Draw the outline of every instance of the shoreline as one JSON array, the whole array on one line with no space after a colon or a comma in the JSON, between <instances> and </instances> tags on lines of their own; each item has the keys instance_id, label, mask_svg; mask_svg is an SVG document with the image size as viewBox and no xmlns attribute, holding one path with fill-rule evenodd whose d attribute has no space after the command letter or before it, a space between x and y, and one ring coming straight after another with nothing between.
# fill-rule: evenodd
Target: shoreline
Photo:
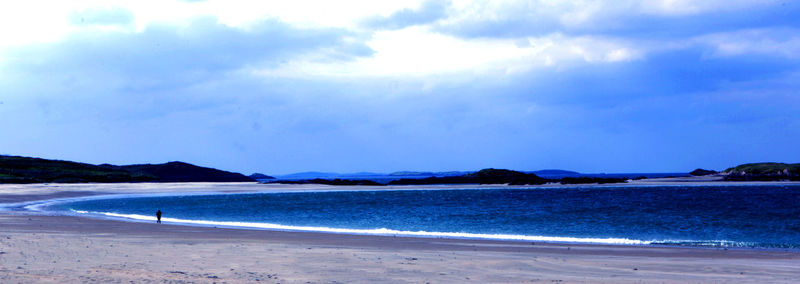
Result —
<instances>
[{"instance_id":1,"label":"shoreline","mask_svg":"<svg viewBox=\"0 0 800 284\"><path fill-rule=\"evenodd\" d=\"M140 197L175 196L231 194L260 194L306 192L398 191L431 190L457 190L523 188L554 189L573 188L602 188L666 186L686 187L697 186L705 186L800 185L800 182L686 182L684 177L677 181L668 181L676 178L660 178L655 181L635 183L614 184L544 185L513 186L509 185L442 185L362 186L358 185L342 186L311 184L211 183L124 183L102 184L69 184L68 190L51 192L44 194L27 194L7 195L0 183L0 216L4 212L12 214L30 214L48 216L65 216L122 222L143 223L154 222L155 218L151 216L116 214L100 212L83 212L51 211L40 208L57 204L96 199ZM644 240L613 237L605 238L499 234L467 233L429 231L405 231L390 229L361 229L297 226L263 223L177 219L173 218L166 218L163 223L172 225L196 227L295 232L302 233L319 233L339 235L381 236L409 238L421 238L500 241L509 242L534 242L565 245L598 245L652 247L671 247L713 249L742 249L788 251L800 252L800 248L743 246L701 245L681 244L679 240ZM31 188L62 188L65 184L34 184ZM80 191L74 189L93 189L113 185L115 189L103 191L86 190ZM138 188L145 188L148 192L140 192Z\"/></svg>"},{"instance_id":2,"label":"shoreline","mask_svg":"<svg viewBox=\"0 0 800 284\"><path fill-rule=\"evenodd\" d=\"M800 252L791 250L739 248L724 249L708 247L611 245L444 238L428 238L220 228L95 219L72 216L54 216L28 211L0 211L0 280L11 282L52 282L123 281L224 282L236 283L255 282L279 283L380 282L402 283L413 282L623 282L789 282L800 277ZM0 203L31 202L35 200L113 194L188 192L249 192L264 185L256 184L202 184L128 184L54 185L0 186ZM380 190L386 187L338 187L294 186L267 186L266 190ZM493 185L476 188L497 188Z\"/></svg>"}]
</instances>

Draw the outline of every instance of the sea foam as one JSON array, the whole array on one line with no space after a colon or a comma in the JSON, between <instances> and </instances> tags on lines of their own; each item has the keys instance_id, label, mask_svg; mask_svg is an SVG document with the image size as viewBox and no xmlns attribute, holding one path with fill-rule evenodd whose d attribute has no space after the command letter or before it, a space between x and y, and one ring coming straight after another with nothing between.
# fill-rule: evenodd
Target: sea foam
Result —
<instances>
[{"instance_id":1,"label":"sea foam","mask_svg":"<svg viewBox=\"0 0 800 284\"><path fill-rule=\"evenodd\" d=\"M203 226L258 229L269 230L315 232L366 235L442 238L480 239L497 240L534 241L544 242L565 243L607 244L622 245L647 245L653 242L621 238L588 238L566 237L536 236L505 234L484 234L453 232L404 231L384 228L372 229L358 229L300 226L293 226L267 223L196 220L169 218L161 218L162 222ZM108 212L94 212L79 210L71 210L76 213L99 215L116 218L143 221L156 221L156 217L136 214L123 214Z\"/></svg>"}]
</instances>

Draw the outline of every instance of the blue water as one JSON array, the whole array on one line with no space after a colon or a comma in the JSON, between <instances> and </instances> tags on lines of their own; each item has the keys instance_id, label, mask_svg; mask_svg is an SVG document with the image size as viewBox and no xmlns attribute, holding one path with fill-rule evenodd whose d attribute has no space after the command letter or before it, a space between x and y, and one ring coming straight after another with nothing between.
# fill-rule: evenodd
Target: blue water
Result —
<instances>
[{"instance_id":1,"label":"blue water","mask_svg":"<svg viewBox=\"0 0 800 284\"><path fill-rule=\"evenodd\" d=\"M55 209L90 214L152 220L157 209L164 212L164 221L218 225L326 231L372 234L390 234L447 237L459 237L611 243L780 248L800 248L800 185L771 185L766 186L640 187L611 187L499 189L421 190L226 194L121 198L80 201L55 205Z\"/></svg>"}]
</instances>

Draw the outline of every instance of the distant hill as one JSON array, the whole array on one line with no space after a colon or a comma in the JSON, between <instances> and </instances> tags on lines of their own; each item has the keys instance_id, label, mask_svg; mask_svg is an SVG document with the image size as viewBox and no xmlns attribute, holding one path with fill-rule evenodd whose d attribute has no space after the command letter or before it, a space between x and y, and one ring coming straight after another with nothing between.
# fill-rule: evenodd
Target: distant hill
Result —
<instances>
[{"instance_id":1,"label":"distant hill","mask_svg":"<svg viewBox=\"0 0 800 284\"><path fill-rule=\"evenodd\" d=\"M525 172L502 169L489 168L478 171L425 172L405 171L373 176L358 176L354 174L340 174L309 172L290 175L296 179L289 179L284 176L279 176L277 180L263 181L267 183L305 184L354 185L427 185L450 184L499 184L522 185L536 185L548 183L575 184L590 184L623 183L634 177L629 177L630 174L615 175L611 174L582 174L577 172L562 170L544 170L533 172ZM313 178L296 178L300 176L313 176ZM539 171L547 176L538 176ZM320 177L323 173L326 177Z\"/></svg>"},{"instance_id":2,"label":"distant hill","mask_svg":"<svg viewBox=\"0 0 800 284\"><path fill-rule=\"evenodd\" d=\"M473 171L459 171L437 172L427 172L405 171L398 172L394 172L389 174L390 176L405 177L440 177L459 176L471 174L477 172ZM524 171L521 173L533 174L544 177L559 177L572 176L581 176L581 173L572 171L556 169L543 169L545 170L529 171Z\"/></svg>"},{"instance_id":3,"label":"distant hill","mask_svg":"<svg viewBox=\"0 0 800 284\"><path fill-rule=\"evenodd\" d=\"M441 172L421 171L400 171L389 173L361 172L353 173L318 172L311 171L309 172L302 172L276 176L280 180L294 180L317 179L366 179L381 182L388 182L392 180L405 179L419 179L433 177L453 177L467 175L475 173L477 171L445 171ZM534 174L544 177L553 178L580 176L583 174L572 171L549 169L546 170L523 172L521 173Z\"/></svg>"},{"instance_id":4,"label":"distant hill","mask_svg":"<svg viewBox=\"0 0 800 284\"><path fill-rule=\"evenodd\" d=\"M388 185L412 185L435 184L501 184L524 185L545 184L546 180L534 174L525 173L516 171L501 169L494 169L490 168L481 170L477 172L456 176L436 177L432 177L420 179L402 179L391 181Z\"/></svg>"},{"instance_id":5,"label":"distant hill","mask_svg":"<svg viewBox=\"0 0 800 284\"><path fill-rule=\"evenodd\" d=\"M307 172L301 172L283 175L278 175L274 178L285 180L315 179L333 179L340 178L338 179L351 178L370 178L377 177L386 176L386 174L371 172L340 173L332 172L324 172L311 171Z\"/></svg>"},{"instance_id":6,"label":"distant hill","mask_svg":"<svg viewBox=\"0 0 800 284\"><path fill-rule=\"evenodd\" d=\"M311 171L309 172L302 172L276 176L277 178L282 179L304 179L323 178L327 178L340 176L341 174L337 173L321 172L317 172Z\"/></svg>"},{"instance_id":7,"label":"distant hill","mask_svg":"<svg viewBox=\"0 0 800 284\"><path fill-rule=\"evenodd\" d=\"M202 167L182 162L174 161L162 164L144 164L120 166L107 165L107 164L101 166L115 169L119 169L138 174L152 175L157 177L156 181L163 182L251 182L256 180L238 173L229 172L211 168Z\"/></svg>"},{"instance_id":8,"label":"distant hill","mask_svg":"<svg viewBox=\"0 0 800 284\"><path fill-rule=\"evenodd\" d=\"M276 178L268 175L267 175L259 173L254 173L250 175L249 176L249 177L256 180L267 179L274 179Z\"/></svg>"},{"instance_id":9,"label":"distant hill","mask_svg":"<svg viewBox=\"0 0 800 284\"><path fill-rule=\"evenodd\" d=\"M692 176L703 176L708 175L717 174L717 172L713 170L709 170L698 168L689 173Z\"/></svg>"},{"instance_id":10,"label":"distant hill","mask_svg":"<svg viewBox=\"0 0 800 284\"><path fill-rule=\"evenodd\" d=\"M123 170L76 162L14 156L0 156L0 183L74 183L97 182L137 182L156 181L159 177L143 173L135 173Z\"/></svg>"},{"instance_id":11,"label":"distant hill","mask_svg":"<svg viewBox=\"0 0 800 284\"><path fill-rule=\"evenodd\" d=\"M108 164L96 165L67 161L15 156L0 156L0 183L77 183L100 182L250 182L255 180L240 174L209 168L201 167L181 162L171 162L163 164L152 164L117 166Z\"/></svg>"},{"instance_id":12,"label":"distant hill","mask_svg":"<svg viewBox=\"0 0 800 284\"><path fill-rule=\"evenodd\" d=\"M346 174L344 175L353 176L374 176L385 175L381 173L369 172L355 172L357 173L352 173Z\"/></svg>"},{"instance_id":13,"label":"distant hill","mask_svg":"<svg viewBox=\"0 0 800 284\"><path fill-rule=\"evenodd\" d=\"M761 181L784 180L791 180L795 181L800 180L800 163L789 164L781 163L768 162L766 163L754 163L744 164L727 169L722 173L725 174L725 180L734 181L740 181L757 180Z\"/></svg>"},{"instance_id":14,"label":"distant hill","mask_svg":"<svg viewBox=\"0 0 800 284\"><path fill-rule=\"evenodd\" d=\"M342 186L349 185L379 186L385 185L371 180L363 180L341 179L326 179L316 178L314 179L292 180L271 180L262 183L272 184L270 183L291 184L321 184Z\"/></svg>"},{"instance_id":15,"label":"distant hill","mask_svg":"<svg viewBox=\"0 0 800 284\"><path fill-rule=\"evenodd\" d=\"M454 176L458 176L473 173L475 173L470 171L458 171L436 172L428 172L406 171L400 171L387 174L390 176L395 176L400 177L407 176L414 177L412 176L423 177L435 177Z\"/></svg>"},{"instance_id":16,"label":"distant hill","mask_svg":"<svg viewBox=\"0 0 800 284\"><path fill-rule=\"evenodd\" d=\"M572 171L555 169L547 169L543 170L539 170L531 172L532 173L539 175L559 175L568 176L581 175L579 174L581 173Z\"/></svg>"}]
</instances>

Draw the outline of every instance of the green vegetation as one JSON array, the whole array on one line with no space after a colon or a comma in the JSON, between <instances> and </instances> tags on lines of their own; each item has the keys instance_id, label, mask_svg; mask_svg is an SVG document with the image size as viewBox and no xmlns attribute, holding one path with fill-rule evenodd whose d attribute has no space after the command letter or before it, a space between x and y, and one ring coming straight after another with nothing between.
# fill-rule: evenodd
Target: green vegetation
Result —
<instances>
[{"instance_id":1,"label":"green vegetation","mask_svg":"<svg viewBox=\"0 0 800 284\"><path fill-rule=\"evenodd\" d=\"M241 174L224 171L211 168L201 167L187 163L174 161L162 164L144 164L120 166L109 165L105 164L100 166L107 168L127 171L134 174L155 176L157 182L251 182L255 180Z\"/></svg>"},{"instance_id":2,"label":"green vegetation","mask_svg":"<svg viewBox=\"0 0 800 284\"><path fill-rule=\"evenodd\" d=\"M210 168L206 168L180 162L171 162L163 164L153 164L118 166L106 164L96 165L66 161L14 156L6 156L0 155L0 183L87 183L91 182L98 183L123 182L247 182L255 180L240 174L228 172Z\"/></svg>"},{"instance_id":3,"label":"green vegetation","mask_svg":"<svg viewBox=\"0 0 800 284\"><path fill-rule=\"evenodd\" d=\"M751 174L757 174L761 175L768 174L787 174L789 173L800 174L800 163L791 164L781 163L750 163L748 164L744 164L725 170L725 172L732 173L738 172L742 173Z\"/></svg>"},{"instance_id":4,"label":"green vegetation","mask_svg":"<svg viewBox=\"0 0 800 284\"><path fill-rule=\"evenodd\" d=\"M775 180L800 180L800 163L789 164L783 163L749 163L730 168L723 171L726 175L725 180L737 181L750 180L760 180L764 181Z\"/></svg>"},{"instance_id":5,"label":"green vegetation","mask_svg":"<svg viewBox=\"0 0 800 284\"><path fill-rule=\"evenodd\" d=\"M89 164L73 162L14 156L0 156L0 183L73 183L96 182L134 182L151 181L156 180L156 176L127 172L129 171L111 169Z\"/></svg>"},{"instance_id":6,"label":"green vegetation","mask_svg":"<svg viewBox=\"0 0 800 284\"><path fill-rule=\"evenodd\" d=\"M717 174L717 172L713 170L708 170L699 168L689 173L692 176L704 176L708 175Z\"/></svg>"}]
</instances>

